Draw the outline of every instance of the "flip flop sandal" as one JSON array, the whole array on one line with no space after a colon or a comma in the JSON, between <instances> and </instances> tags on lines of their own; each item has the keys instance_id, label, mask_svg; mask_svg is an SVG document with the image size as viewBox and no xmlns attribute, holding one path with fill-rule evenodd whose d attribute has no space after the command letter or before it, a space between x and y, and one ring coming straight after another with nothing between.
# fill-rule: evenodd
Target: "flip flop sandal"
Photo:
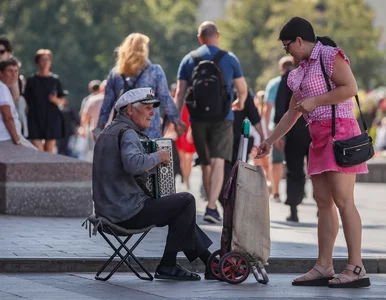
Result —
<instances>
[{"instance_id":1,"label":"flip flop sandal","mask_svg":"<svg viewBox=\"0 0 386 300\"><path fill-rule=\"evenodd\" d=\"M181 281L197 281L201 280L201 277L197 274L189 271L178 264L174 265L176 266L170 267L162 266L158 265L154 277L158 279L165 279Z\"/></svg>"},{"instance_id":2,"label":"flip flop sandal","mask_svg":"<svg viewBox=\"0 0 386 300\"><path fill-rule=\"evenodd\" d=\"M292 285L297 286L326 286L329 284L329 280L330 280L334 279L333 274L334 276L334 271L332 265L327 268L325 268L317 264L316 264L311 271L310 271L298 278L303 278L304 280L295 281L295 279L292 283ZM314 270L319 274L315 275L315 272L311 272Z\"/></svg>"},{"instance_id":3,"label":"flip flop sandal","mask_svg":"<svg viewBox=\"0 0 386 300\"><path fill-rule=\"evenodd\" d=\"M333 288L357 288L368 287L371 285L370 280L368 277L364 277L367 271L363 268L365 267L355 266L350 264L346 264L345 270L353 271L352 272L356 275L350 275L344 274L342 273L336 276L332 281L339 280L339 283L330 283L329 282L328 287Z\"/></svg>"}]
</instances>

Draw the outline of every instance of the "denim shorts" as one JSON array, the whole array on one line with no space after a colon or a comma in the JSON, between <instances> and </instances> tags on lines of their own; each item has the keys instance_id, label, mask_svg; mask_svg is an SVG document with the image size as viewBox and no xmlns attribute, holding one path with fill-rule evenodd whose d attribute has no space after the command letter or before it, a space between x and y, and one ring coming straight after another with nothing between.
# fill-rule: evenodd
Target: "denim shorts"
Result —
<instances>
[{"instance_id":1,"label":"denim shorts","mask_svg":"<svg viewBox=\"0 0 386 300\"><path fill-rule=\"evenodd\" d=\"M275 146L276 145L273 145L270 157L270 163L274 164L277 163L283 163L285 159L285 155L284 150L282 151L278 150Z\"/></svg>"}]
</instances>

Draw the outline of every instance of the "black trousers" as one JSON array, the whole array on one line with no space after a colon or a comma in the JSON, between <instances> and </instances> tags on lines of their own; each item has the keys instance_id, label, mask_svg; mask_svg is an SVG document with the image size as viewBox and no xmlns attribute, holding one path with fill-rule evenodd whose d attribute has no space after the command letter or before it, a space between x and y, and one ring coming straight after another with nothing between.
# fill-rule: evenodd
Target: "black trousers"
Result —
<instances>
[{"instance_id":1,"label":"black trousers","mask_svg":"<svg viewBox=\"0 0 386 300\"><path fill-rule=\"evenodd\" d=\"M288 133L287 132L285 143L285 153L287 173L286 172L287 188L286 186L287 194L287 198L285 204L292 206L297 206L303 201L306 178L306 175L304 171L304 158L308 156L309 147L311 140L308 129L302 116Z\"/></svg>"},{"instance_id":2,"label":"black trousers","mask_svg":"<svg viewBox=\"0 0 386 300\"><path fill-rule=\"evenodd\" d=\"M189 193L183 192L155 199L150 198L145 201L143 209L137 214L131 218L125 221L116 224L120 226L129 229L138 229L147 227L151 225L155 225L160 228L168 225L168 234L165 248L165 252L178 252L183 251L190 262L192 262L207 250L212 243L208 236L196 225L196 210L195 199L193 195Z\"/></svg>"}]
</instances>

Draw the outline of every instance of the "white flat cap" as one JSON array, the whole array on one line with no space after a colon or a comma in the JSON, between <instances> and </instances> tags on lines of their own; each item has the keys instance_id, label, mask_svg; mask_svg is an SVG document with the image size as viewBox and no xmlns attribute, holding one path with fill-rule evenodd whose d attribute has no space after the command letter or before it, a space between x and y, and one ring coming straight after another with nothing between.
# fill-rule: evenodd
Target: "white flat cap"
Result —
<instances>
[{"instance_id":1,"label":"white flat cap","mask_svg":"<svg viewBox=\"0 0 386 300\"><path fill-rule=\"evenodd\" d=\"M154 107L158 107L160 105L160 101L155 97L155 94L152 88L135 88L137 89L132 89L123 94L117 101L115 105L115 109L119 112L120 109L125 106L129 104L134 104L132 103L140 102L144 104L154 104Z\"/></svg>"}]
</instances>

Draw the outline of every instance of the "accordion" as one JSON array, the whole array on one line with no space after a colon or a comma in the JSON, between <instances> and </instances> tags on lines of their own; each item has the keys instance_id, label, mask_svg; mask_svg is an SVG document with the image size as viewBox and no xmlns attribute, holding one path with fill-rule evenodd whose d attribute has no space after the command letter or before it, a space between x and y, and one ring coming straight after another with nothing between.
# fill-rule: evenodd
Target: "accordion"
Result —
<instances>
[{"instance_id":1,"label":"accordion","mask_svg":"<svg viewBox=\"0 0 386 300\"><path fill-rule=\"evenodd\" d=\"M159 150L163 150L169 152L170 158L168 165L161 164L156 166L156 171L154 174L150 174L146 182L146 187L150 192L154 198L158 198L169 195L175 193L175 186L173 162L173 154L172 139L161 138L160 139L142 140L142 145L146 153L151 153L155 152Z\"/></svg>"}]
</instances>

